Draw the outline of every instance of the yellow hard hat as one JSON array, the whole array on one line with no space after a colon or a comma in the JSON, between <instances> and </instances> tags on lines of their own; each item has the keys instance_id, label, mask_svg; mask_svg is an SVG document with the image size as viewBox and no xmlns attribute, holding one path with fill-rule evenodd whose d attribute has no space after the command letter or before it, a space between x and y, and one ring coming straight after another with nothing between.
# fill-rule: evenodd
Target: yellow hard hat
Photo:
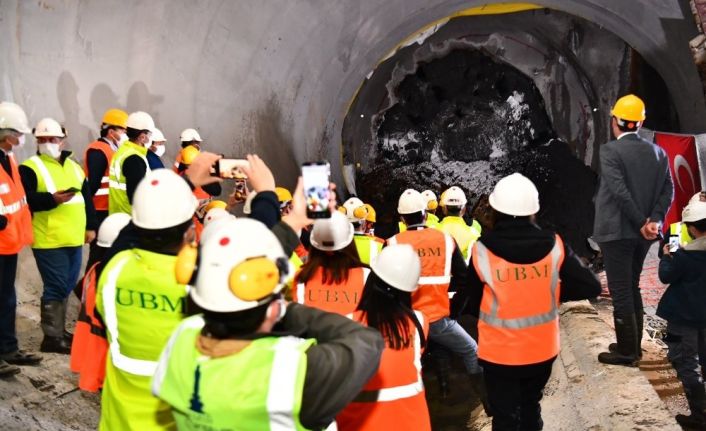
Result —
<instances>
[{"instance_id":1,"label":"yellow hard hat","mask_svg":"<svg viewBox=\"0 0 706 431\"><path fill-rule=\"evenodd\" d=\"M102 122L104 124L115 126L123 128L127 128L128 113L122 110L113 108L106 111L103 117Z\"/></svg>"},{"instance_id":2,"label":"yellow hard hat","mask_svg":"<svg viewBox=\"0 0 706 431\"><path fill-rule=\"evenodd\" d=\"M292 195L290 191L282 187L276 187L275 190L278 200L281 203L287 202L292 200Z\"/></svg>"},{"instance_id":3,"label":"yellow hard hat","mask_svg":"<svg viewBox=\"0 0 706 431\"><path fill-rule=\"evenodd\" d=\"M206 205L204 213L206 213L212 209L217 208L226 209L228 204L224 201L220 200L213 200Z\"/></svg>"},{"instance_id":4,"label":"yellow hard hat","mask_svg":"<svg viewBox=\"0 0 706 431\"><path fill-rule=\"evenodd\" d=\"M197 156L199 155L200 151L199 149L192 145L189 145L181 150L181 163L186 165L190 165Z\"/></svg>"},{"instance_id":5,"label":"yellow hard hat","mask_svg":"<svg viewBox=\"0 0 706 431\"><path fill-rule=\"evenodd\" d=\"M364 206L367 210L367 212L366 221L374 223L376 222L376 214L375 210L372 206L372 205L366 203Z\"/></svg>"},{"instance_id":6,"label":"yellow hard hat","mask_svg":"<svg viewBox=\"0 0 706 431\"><path fill-rule=\"evenodd\" d=\"M638 122L645 120L646 117L645 112L645 104L639 97L629 94L618 99L611 111L611 115L623 120Z\"/></svg>"}]
</instances>

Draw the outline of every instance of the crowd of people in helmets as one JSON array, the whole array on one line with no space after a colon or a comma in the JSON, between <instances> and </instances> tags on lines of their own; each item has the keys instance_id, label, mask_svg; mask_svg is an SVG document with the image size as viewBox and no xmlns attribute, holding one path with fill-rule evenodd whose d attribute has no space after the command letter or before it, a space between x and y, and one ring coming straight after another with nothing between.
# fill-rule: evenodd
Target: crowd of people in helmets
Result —
<instances>
[{"instance_id":1,"label":"crowd of people in helmets","mask_svg":"<svg viewBox=\"0 0 706 431\"><path fill-rule=\"evenodd\" d=\"M337 206L335 185L330 184L330 218L308 219L301 178L293 192L276 186L274 174L257 155L248 155L244 169L250 193L233 193L226 201L220 200L222 179L210 173L219 156L202 150L198 131L186 128L180 136L182 148L173 167L163 166L164 138L149 114L111 109L104 114L99 139L87 146L81 166L65 148L66 132L56 120L44 118L30 131L24 111L16 103L0 103L0 163L2 295L0 377L20 373L19 365L39 365L42 357L18 347L15 331L15 276L18 250L30 244L44 285L41 301L42 352L68 354L81 389L101 393L100 430L338 429L343 430L432 429L422 378L422 354L431 349L442 359L453 353L461 359L471 386L496 430L542 430L540 400L559 350L559 303L598 296L601 285L560 236L537 225L541 197L532 181L518 172L500 179L489 196L492 224L487 227L468 217L466 194L457 186L448 187L438 199L433 191L402 190L397 204L398 224L389 238L375 237L376 212L373 206L353 196ZM706 234L704 203L697 198L684 219L697 245ZM18 166L12 153L30 132L36 139L37 153ZM75 333L66 331L67 301L73 291L82 299ZM676 283L685 258L678 251L662 275ZM478 318L476 339L457 320L462 313ZM83 244L91 244L86 271L79 281ZM619 364L625 354L621 343L609 359ZM439 380L443 397L449 390L442 371Z\"/></svg>"}]
</instances>

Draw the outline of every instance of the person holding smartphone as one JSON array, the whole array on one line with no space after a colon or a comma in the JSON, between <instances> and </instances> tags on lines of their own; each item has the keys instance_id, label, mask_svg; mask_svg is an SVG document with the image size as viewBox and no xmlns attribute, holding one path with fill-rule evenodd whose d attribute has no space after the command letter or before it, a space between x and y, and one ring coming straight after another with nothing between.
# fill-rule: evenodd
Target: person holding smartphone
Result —
<instances>
[{"instance_id":1,"label":"person holding smartphone","mask_svg":"<svg viewBox=\"0 0 706 431\"><path fill-rule=\"evenodd\" d=\"M72 335L65 330L66 308L68 297L78 281L82 259L82 246L95 238L97 223L92 197L84 172L80 165L71 158L72 152L64 150L66 134L64 129L57 121L47 117L39 122L33 132L37 142L37 154L21 164L19 171L32 215L34 239L32 249L44 286L41 301L41 326L44 336L40 351L68 354L71 347Z\"/></svg>"}]
</instances>

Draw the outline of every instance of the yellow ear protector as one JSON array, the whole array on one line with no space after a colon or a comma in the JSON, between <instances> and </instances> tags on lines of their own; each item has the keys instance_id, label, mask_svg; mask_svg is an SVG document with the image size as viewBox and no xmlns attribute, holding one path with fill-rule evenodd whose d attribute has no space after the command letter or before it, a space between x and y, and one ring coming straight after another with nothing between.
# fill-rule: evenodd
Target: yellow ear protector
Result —
<instances>
[{"instance_id":1,"label":"yellow ear protector","mask_svg":"<svg viewBox=\"0 0 706 431\"><path fill-rule=\"evenodd\" d=\"M341 206L336 209L341 213L345 215L347 215L347 209L345 207Z\"/></svg>"},{"instance_id":2,"label":"yellow ear protector","mask_svg":"<svg viewBox=\"0 0 706 431\"><path fill-rule=\"evenodd\" d=\"M357 219L364 219L368 216L368 211L366 207L365 206L362 206L355 208L353 212L353 216Z\"/></svg>"},{"instance_id":3,"label":"yellow ear protector","mask_svg":"<svg viewBox=\"0 0 706 431\"><path fill-rule=\"evenodd\" d=\"M281 257L274 262L266 257L262 256L249 259L233 267L228 278L229 288L236 297L244 301L256 301L264 298L272 294L278 285L282 283L289 273L288 259ZM200 257L197 245L194 241L182 247L177 256L175 268L176 281L181 284L195 285L199 269Z\"/></svg>"},{"instance_id":4,"label":"yellow ear protector","mask_svg":"<svg viewBox=\"0 0 706 431\"><path fill-rule=\"evenodd\" d=\"M432 211L438 208L438 202L435 200L431 200L427 202L427 209Z\"/></svg>"}]
</instances>

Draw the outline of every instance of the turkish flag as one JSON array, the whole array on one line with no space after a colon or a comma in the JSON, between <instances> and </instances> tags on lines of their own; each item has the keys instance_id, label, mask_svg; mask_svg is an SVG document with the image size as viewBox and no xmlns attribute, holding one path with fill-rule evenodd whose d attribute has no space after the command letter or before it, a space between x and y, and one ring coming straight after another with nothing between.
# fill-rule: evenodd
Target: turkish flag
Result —
<instances>
[{"instance_id":1,"label":"turkish flag","mask_svg":"<svg viewBox=\"0 0 706 431\"><path fill-rule=\"evenodd\" d=\"M670 171L674 185L674 197L672 204L665 217L663 229L663 233L667 235L670 224L681 221L681 212L692 196L702 190L694 135L680 135L655 132L655 143L666 151L669 158Z\"/></svg>"}]
</instances>

